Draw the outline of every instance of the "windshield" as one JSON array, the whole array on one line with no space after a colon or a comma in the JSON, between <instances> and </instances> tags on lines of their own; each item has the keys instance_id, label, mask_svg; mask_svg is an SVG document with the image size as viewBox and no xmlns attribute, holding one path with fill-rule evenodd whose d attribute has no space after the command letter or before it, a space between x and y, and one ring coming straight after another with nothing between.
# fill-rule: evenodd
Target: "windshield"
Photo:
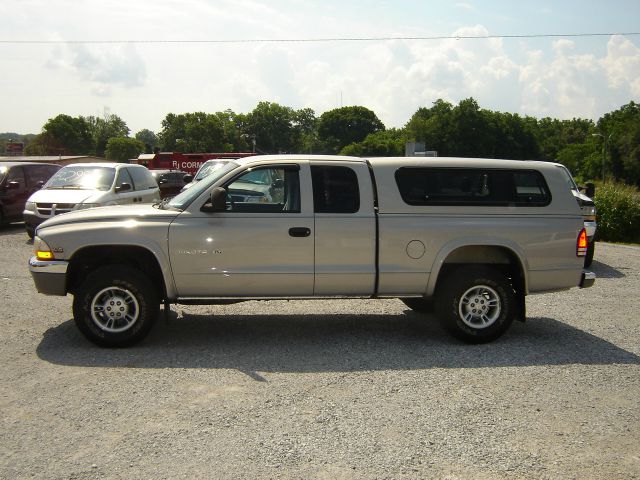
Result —
<instances>
[{"instance_id":1,"label":"windshield","mask_svg":"<svg viewBox=\"0 0 640 480\"><path fill-rule=\"evenodd\" d=\"M169 207L184 210L192 202L214 183L225 175L239 166L239 165L233 162L226 162L221 166L214 170L211 174L206 177L206 181L202 181L172 198L166 205Z\"/></svg>"},{"instance_id":2,"label":"windshield","mask_svg":"<svg viewBox=\"0 0 640 480\"><path fill-rule=\"evenodd\" d=\"M75 189L98 190L106 191L110 189L113 183L115 175L115 168L106 167L82 166L70 165L62 168L55 173L47 182L42 189Z\"/></svg>"},{"instance_id":3,"label":"windshield","mask_svg":"<svg viewBox=\"0 0 640 480\"><path fill-rule=\"evenodd\" d=\"M211 174L215 171L224 166L229 161L206 161L201 167L194 178L194 181L199 181Z\"/></svg>"}]
</instances>

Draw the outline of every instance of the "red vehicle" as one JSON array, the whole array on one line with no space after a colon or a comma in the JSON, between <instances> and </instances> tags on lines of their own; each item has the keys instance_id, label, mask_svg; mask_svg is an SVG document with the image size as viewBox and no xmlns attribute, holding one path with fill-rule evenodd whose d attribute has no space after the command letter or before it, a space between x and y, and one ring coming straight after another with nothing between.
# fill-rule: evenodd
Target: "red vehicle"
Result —
<instances>
[{"instance_id":1,"label":"red vehicle","mask_svg":"<svg viewBox=\"0 0 640 480\"><path fill-rule=\"evenodd\" d=\"M137 160L137 163L146 167L151 170L156 170L160 169L167 170L179 170L187 172L193 176L202 164L209 159L235 159L255 155L255 153L246 152L228 153L190 153L168 152L160 152L152 154L140 154Z\"/></svg>"}]
</instances>

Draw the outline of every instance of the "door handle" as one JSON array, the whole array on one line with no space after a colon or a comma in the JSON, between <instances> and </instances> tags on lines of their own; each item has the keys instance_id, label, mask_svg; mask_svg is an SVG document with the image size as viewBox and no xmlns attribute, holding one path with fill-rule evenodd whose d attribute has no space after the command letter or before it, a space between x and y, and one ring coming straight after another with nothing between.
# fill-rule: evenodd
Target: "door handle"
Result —
<instances>
[{"instance_id":1,"label":"door handle","mask_svg":"<svg viewBox=\"0 0 640 480\"><path fill-rule=\"evenodd\" d=\"M311 232L310 228L304 227L294 227L289 229L289 235L293 237L306 237L310 236Z\"/></svg>"}]
</instances>

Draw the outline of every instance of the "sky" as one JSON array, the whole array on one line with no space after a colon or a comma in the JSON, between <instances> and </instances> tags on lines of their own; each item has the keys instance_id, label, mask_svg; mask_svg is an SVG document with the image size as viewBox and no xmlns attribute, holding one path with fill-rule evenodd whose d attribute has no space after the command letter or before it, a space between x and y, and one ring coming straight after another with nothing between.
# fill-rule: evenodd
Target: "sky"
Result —
<instances>
[{"instance_id":1,"label":"sky","mask_svg":"<svg viewBox=\"0 0 640 480\"><path fill-rule=\"evenodd\" d=\"M247 114L261 101L275 102L295 109L312 108L317 115L340 106L361 105L373 110L387 127L403 127L419 107L429 107L439 98L455 103L473 96L482 108L538 117L597 119L604 114L632 101L640 103L640 35L615 35L611 34L640 32L640 0L579 1L479 0L448 1L430 0L1 0L0 15L0 132L39 133L48 119L62 113L74 116L116 114L128 124L132 134L145 128L158 132L167 113L233 111ZM391 40L362 41L306 41L314 39L384 38ZM607 33L601 36L568 36L589 33ZM493 36L487 39L464 39L470 36ZM439 40L414 38L451 37ZM538 37L558 34L566 37Z\"/></svg>"}]
</instances>

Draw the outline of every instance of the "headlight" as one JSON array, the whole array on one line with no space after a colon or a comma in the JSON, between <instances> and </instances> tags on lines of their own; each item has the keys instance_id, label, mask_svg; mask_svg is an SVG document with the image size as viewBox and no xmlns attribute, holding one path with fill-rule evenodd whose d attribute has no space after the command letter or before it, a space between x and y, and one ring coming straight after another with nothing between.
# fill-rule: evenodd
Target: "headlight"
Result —
<instances>
[{"instance_id":1,"label":"headlight","mask_svg":"<svg viewBox=\"0 0 640 480\"><path fill-rule=\"evenodd\" d=\"M51 260L54 258L51 249L47 243L36 235L33 242L34 246L35 254L38 260Z\"/></svg>"},{"instance_id":2,"label":"headlight","mask_svg":"<svg viewBox=\"0 0 640 480\"><path fill-rule=\"evenodd\" d=\"M36 203L34 202L29 202L29 201L25 203L25 210L35 212L36 210Z\"/></svg>"},{"instance_id":3,"label":"headlight","mask_svg":"<svg viewBox=\"0 0 640 480\"><path fill-rule=\"evenodd\" d=\"M92 208L101 206L100 204L94 203L80 203L76 205L75 209L78 210Z\"/></svg>"}]
</instances>

